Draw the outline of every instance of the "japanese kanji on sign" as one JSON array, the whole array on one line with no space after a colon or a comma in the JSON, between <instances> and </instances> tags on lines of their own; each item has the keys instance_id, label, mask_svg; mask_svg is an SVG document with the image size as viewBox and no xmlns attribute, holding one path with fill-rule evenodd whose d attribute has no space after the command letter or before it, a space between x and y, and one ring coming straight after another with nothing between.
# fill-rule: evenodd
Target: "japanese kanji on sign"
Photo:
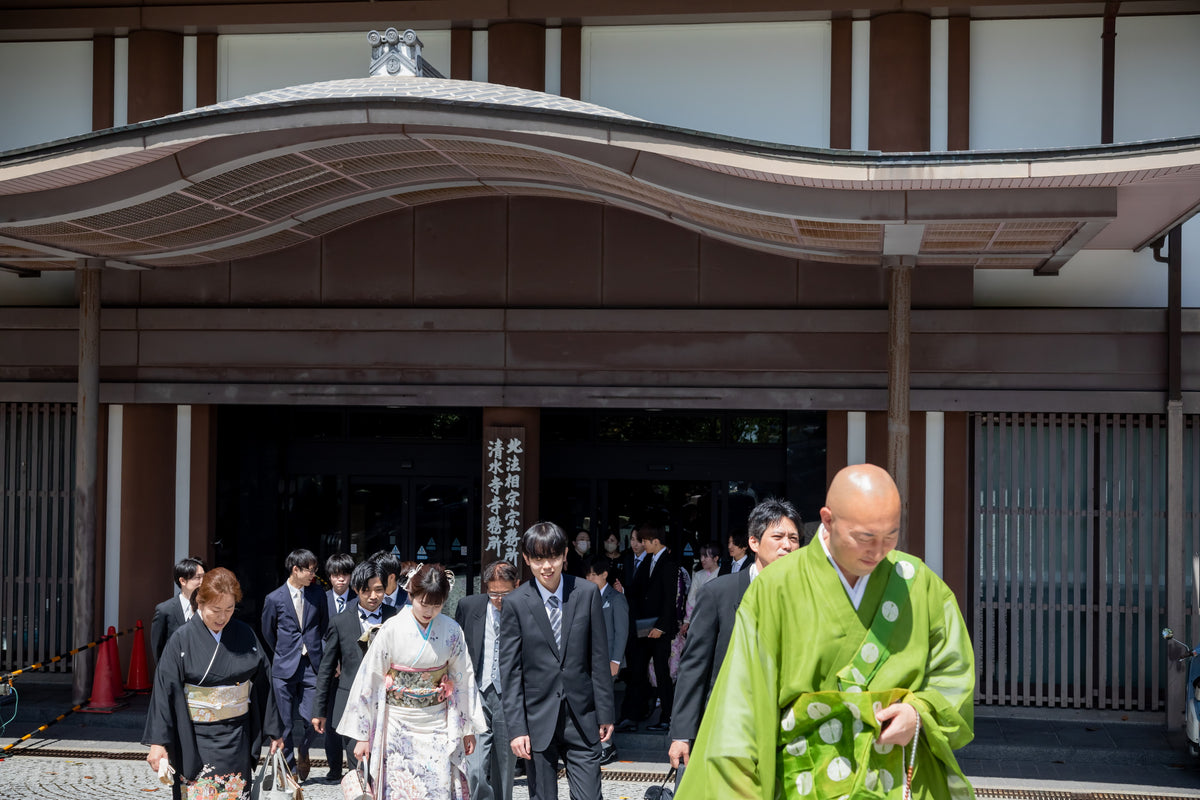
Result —
<instances>
[{"instance_id":1,"label":"japanese kanji on sign","mask_svg":"<svg viewBox=\"0 0 1200 800\"><path fill-rule=\"evenodd\" d=\"M484 542L482 560L484 564L497 559L503 559L515 564L519 564L519 542L522 530L524 490L525 427L486 427L484 431L483 498Z\"/></svg>"}]
</instances>

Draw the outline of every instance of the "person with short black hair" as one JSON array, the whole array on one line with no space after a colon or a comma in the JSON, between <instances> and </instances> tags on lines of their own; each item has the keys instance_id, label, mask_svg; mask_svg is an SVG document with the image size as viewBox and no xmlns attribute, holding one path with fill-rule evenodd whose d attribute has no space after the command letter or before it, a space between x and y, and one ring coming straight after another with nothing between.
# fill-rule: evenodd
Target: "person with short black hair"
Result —
<instances>
[{"instance_id":1,"label":"person with short black hair","mask_svg":"<svg viewBox=\"0 0 1200 800\"><path fill-rule=\"evenodd\" d=\"M336 731L355 740L354 757L367 763L377 800L395 800L417 796L430 800L449 800L469 796L465 759L475 750L476 736L487 727L478 696L475 678L462 630L454 621L440 612L450 591L452 576L439 564L425 564L410 574L405 588L412 603L385 622L370 645L351 687L349 702Z\"/></svg>"},{"instance_id":2,"label":"person with short black hair","mask_svg":"<svg viewBox=\"0 0 1200 800\"><path fill-rule=\"evenodd\" d=\"M652 663L655 674L660 712L659 720L646 728L652 732L666 732L669 728L674 692L674 683L670 675L671 644L678 627L677 608L679 585L678 565L671 557L665 543L666 533L660 524L648 521L638 525L637 532L646 554L626 594L636 628L629 645L626 695L623 702L623 720L619 730L638 730L637 718L645 718L652 710L649 670Z\"/></svg>"},{"instance_id":3,"label":"person with short black hair","mask_svg":"<svg viewBox=\"0 0 1200 800\"><path fill-rule=\"evenodd\" d=\"M587 581L563 574L568 544L564 531L552 522L538 522L523 533L520 551L535 579L519 586L506 600L502 609L500 657L504 713L513 754L527 760L527 774L531 800L557 799L557 762L564 760L572 800L600 797L601 744L611 739L615 714L608 646L599 590Z\"/></svg>"},{"instance_id":4,"label":"person with short black hair","mask_svg":"<svg viewBox=\"0 0 1200 800\"><path fill-rule=\"evenodd\" d=\"M749 534L746 526L739 526L731 531L727 541L728 559L724 560L720 569L720 575L735 574L744 569L748 569L753 562L753 558L748 545Z\"/></svg>"},{"instance_id":5,"label":"person with short black hair","mask_svg":"<svg viewBox=\"0 0 1200 800\"><path fill-rule=\"evenodd\" d=\"M398 610L382 603L384 594L383 573L379 563L368 560L355 566L350 578L350 587L357 597L354 604L332 618L323 645L323 652L318 674L314 708L324 713L311 721L315 730L326 737L326 753L343 748L351 769L358 767L353 755L355 741L339 735L335 729L346 707L351 687L359 669L371 635L382 623L396 614ZM336 779L331 758L329 779ZM342 763L339 750L338 773ZM336 679L336 690L332 689Z\"/></svg>"},{"instance_id":6,"label":"person with short black hair","mask_svg":"<svg viewBox=\"0 0 1200 800\"><path fill-rule=\"evenodd\" d=\"M326 593L330 625L326 636L333 631L333 622L337 615L357 606L355 595L351 587L351 577L356 563L351 555L339 552L331 555L325 560L325 571L331 587ZM340 780L343 770L343 745L338 736L332 732L326 736L324 748L326 752L328 767L327 779ZM332 693L325 693L326 704L321 706L320 667L318 673L318 705L313 713L319 713L326 717L333 713L334 697ZM322 664L326 660L323 653Z\"/></svg>"},{"instance_id":7,"label":"person with short black hair","mask_svg":"<svg viewBox=\"0 0 1200 800\"><path fill-rule=\"evenodd\" d=\"M401 561L397 555L385 550L381 550L371 555L368 559L379 563L386 577L385 582L385 594L383 604L401 608L407 603L408 597L402 586L403 578L406 574Z\"/></svg>"},{"instance_id":8,"label":"person with short black hair","mask_svg":"<svg viewBox=\"0 0 1200 800\"><path fill-rule=\"evenodd\" d=\"M192 603L193 595L200 585L206 570L203 560L196 556L190 556L179 560L174 566L174 579L178 594L156 606L152 620L150 635L152 648L156 662L160 659L167 641L174 632L192 617L194 607Z\"/></svg>"},{"instance_id":9,"label":"person with short black hair","mask_svg":"<svg viewBox=\"0 0 1200 800\"><path fill-rule=\"evenodd\" d=\"M610 559L602 554L594 557L589 564L587 580L597 586L601 594L602 615L604 620L608 646L608 654L611 674L615 678L624 664L629 631L629 606L623 594L613 587L618 578ZM603 744L601 765L613 762L618 758L615 745L611 740Z\"/></svg>"},{"instance_id":10,"label":"person with short black hair","mask_svg":"<svg viewBox=\"0 0 1200 800\"><path fill-rule=\"evenodd\" d=\"M316 734L311 722L314 716L312 703L316 693L316 680L329 620L327 599L319 587L313 585L317 567L317 557L309 550L301 548L291 552L284 563L289 573L286 582L266 596L262 617L263 638L274 653L272 664L272 681L277 705L284 722L285 757L302 781L307 779L311 766L309 751ZM298 714L304 731L297 749L293 749L293 722Z\"/></svg>"},{"instance_id":11,"label":"person with short black hair","mask_svg":"<svg viewBox=\"0 0 1200 800\"><path fill-rule=\"evenodd\" d=\"M485 565L481 578L482 593L461 598L454 617L465 633L468 650L476 675L488 730L480 733L475 752L468 757L467 770L472 800L511 800L515 768L515 757L510 748L502 701L503 685L499 670L500 622L504 599L519 585L519 573L514 565L506 561L498 560Z\"/></svg>"}]
</instances>

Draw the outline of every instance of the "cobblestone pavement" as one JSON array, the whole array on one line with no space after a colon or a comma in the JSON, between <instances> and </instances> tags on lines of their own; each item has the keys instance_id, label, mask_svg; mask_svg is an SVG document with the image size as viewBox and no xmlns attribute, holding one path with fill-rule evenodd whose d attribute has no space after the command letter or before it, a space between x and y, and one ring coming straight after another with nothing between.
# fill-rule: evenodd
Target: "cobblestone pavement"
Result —
<instances>
[{"instance_id":1,"label":"cobblestone pavement","mask_svg":"<svg viewBox=\"0 0 1200 800\"><path fill-rule=\"evenodd\" d=\"M54 798L58 800L85 800L133 798L171 798L170 788L162 785L144 761L136 761L96 758L71 758L19 755L0 762L0 800L35 800L41 798ZM647 789L654 784L643 781L619 781L605 780L602 786L603 800L642 800ZM305 800L341 800L342 794L338 785L321 777L311 777L303 786ZM518 779L514 792L514 800L529 800L523 779ZM560 783L560 797L569 797L564 778ZM324 776L324 768L313 770L317 776Z\"/></svg>"}]
</instances>

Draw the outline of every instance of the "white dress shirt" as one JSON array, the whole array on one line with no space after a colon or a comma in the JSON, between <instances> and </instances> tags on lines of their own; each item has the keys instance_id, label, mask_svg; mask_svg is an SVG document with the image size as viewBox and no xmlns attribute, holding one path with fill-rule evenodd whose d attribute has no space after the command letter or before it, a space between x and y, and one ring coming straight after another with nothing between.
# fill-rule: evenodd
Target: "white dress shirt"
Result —
<instances>
[{"instance_id":1,"label":"white dress shirt","mask_svg":"<svg viewBox=\"0 0 1200 800\"><path fill-rule=\"evenodd\" d=\"M827 532L822 523L816 534L829 561L835 568L853 606L857 611L862 601L871 575L860 576L854 586L850 585L841 569L833 558L828 547L826 540Z\"/></svg>"}]
</instances>

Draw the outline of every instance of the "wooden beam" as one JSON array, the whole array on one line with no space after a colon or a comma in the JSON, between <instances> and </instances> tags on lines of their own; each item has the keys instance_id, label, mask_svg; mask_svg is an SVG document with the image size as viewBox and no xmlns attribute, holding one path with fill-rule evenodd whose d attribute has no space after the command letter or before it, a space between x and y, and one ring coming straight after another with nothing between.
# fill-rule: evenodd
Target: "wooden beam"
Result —
<instances>
[{"instance_id":1,"label":"wooden beam","mask_svg":"<svg viewBox=\"0 0 1200 800\"><path fill-rule=\"evenodd\" d=\"M890 288L889 305L888 384L888 448L887 469L896 482L901 498L901 531L898 546L900 550L907 550L909 509L910 395L911 324L911 301L912 259L904 258L889 266Z\"/></svg>"}]
</instances>

